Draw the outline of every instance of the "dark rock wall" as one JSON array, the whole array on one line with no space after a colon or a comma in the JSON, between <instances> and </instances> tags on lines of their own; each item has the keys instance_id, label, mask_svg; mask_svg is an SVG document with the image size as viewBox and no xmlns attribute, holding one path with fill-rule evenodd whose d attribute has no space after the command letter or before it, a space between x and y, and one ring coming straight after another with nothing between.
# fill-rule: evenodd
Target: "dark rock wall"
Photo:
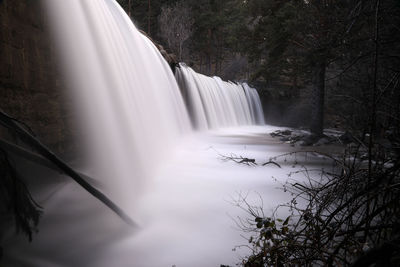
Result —
<instances>
[{"instance_id":1,"label":"dark rock wall","mask_svg":"<svg viewBox=\"0 0 400 267\"><path fill-rule=\"evenodd\" d=\"M58 152L64 151L66 146L67 129L63 112L61 96L62 90L52 46L48 32L45 25L45 15L39 0L0 0L0 108L10 115L30 126L36 134L40 140ZM4 134L4 130L0 130L0 134Z\"/></svg>"}]
</instances>

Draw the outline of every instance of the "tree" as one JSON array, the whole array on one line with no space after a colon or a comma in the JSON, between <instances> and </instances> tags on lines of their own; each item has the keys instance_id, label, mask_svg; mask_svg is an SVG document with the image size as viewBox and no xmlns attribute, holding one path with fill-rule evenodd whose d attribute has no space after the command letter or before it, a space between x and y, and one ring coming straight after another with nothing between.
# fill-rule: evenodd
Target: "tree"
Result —
<instances>
[{"instance_id":1,"label":"tree","mask_svg":"<svg viewBox=\"0 0 400 267\"><path fill-rule=\"evenodd\" d=\"M159 22L160 34L162 38L166 41L169 47L174 53L178 55L179 60L181 61L184 47L184 42L191 36L192 32L193 18L192 20L191 9L182 1L177 2L172 6L163 6L161 9L161 13L159 16Z\"/></svg>"},{"instance_id":2,"label":"tree","mask_svg":"<svg viewBox=\"0 0 400 267\"><path fill-rule=\"evenodd\" d=\"M138 28L146 32L153 40L160 41L159 35L160 33L158 26L158 17L161 11L161 7L164 5L170 5L176 2L178 0L134 0L136 1L128 0L117 0L118 2L125 10L130 16L135 23Z\"/></svg>"},{"instance_id":3,"label":"tree","mask_svg":"<svg viewBox=\"0 0 400 267\"><path fill-rule=\"evenodd\" d=\"M185 59L198 70L210 75L212 74L221 75L225 58L234 58L237 53L241 51L239 48L242 44L242 35L246 28L245 3L240 0L165 0L118 0L122 7L129 13L136 26L146 32L155 41L170 47L182 59L182 52L189 51L190 58ZM170 14L169 18L166 14Z\"/></svg>"},{"instance_id":4,"label":"tree","mask_svg":"<svg viewBox=\"0 0 400 267\"><path fill-rule=\"evenodd\" d=\"M322 0L300 1L281 1L277 0L269 1L254 0L249 2L248 10L252 20L252 27L247 37L248 45L246 49L252 61L257 63L258 69L253 78L262 78L267 81L280 80L290 80L296 89L300 78L304 84L309 83L312 89L311 100L312 113L310 117L310 130L316 136L322 136L325 90L326 68L337 59L336 51L343 45L343 41L350 35L349 28L352 21L348 18L355 5L348 1Z\"/></svg>"},{"instance_id":5,"label":"tree","mask_svg":"<svg viewBox=\"0 0 400 267\"><path fill-rule=\"evenodd\" d=\"M192 8L194 21L193 28L193 34L190 43L190 48L196 56L195 60L199 67L199 71L211 75L213 74L220 75L222 71L222 65L226 55L232 57L235 53L239 52L239 48L241 41L241 32L245 27L245 18L243 10L243 2L236 0L192 0L188 2Z\"/></svg>"}]
</instances>

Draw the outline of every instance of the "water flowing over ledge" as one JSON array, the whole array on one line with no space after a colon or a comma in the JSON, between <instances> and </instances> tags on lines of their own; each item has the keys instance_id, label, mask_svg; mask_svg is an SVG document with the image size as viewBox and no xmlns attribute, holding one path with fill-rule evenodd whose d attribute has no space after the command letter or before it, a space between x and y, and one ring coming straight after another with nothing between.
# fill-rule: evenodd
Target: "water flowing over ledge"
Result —
<instances>
[{"instance_id":1,"label":"water flowing over ledge","mask_svg":"<svg viewBox=\"0 0 400 267\"><path fill-rule=\"evenodd\" d=\"M45 0L50 19L70 86L69 90L74 100L81 128L85 135L81 143L89 162L86 167L90 175L105 185L106 193L120 205L129 212L133 207L132 203L141 192L144 184L156 171L159 163L163 161L179 142L182 136L191 131L190 122L199 130L214 129L244 125L264 124L263 112L257 91L244 83L225 82L218 77L209 77L197 73L182 63L177 69L175 78L168 64L152 42L139 32L122 8L113 0L80 0L73 1Z\"/></svg>"},{"instance_id":2,"label":"water flowing over ledge","mask_svg":"<svg viewBox=\"0 0 400 267\"><path fill-rule=\"evenodd\" d=\"M90 161L90 175L104 183L110 196L126 209L130 209L134 195L138 194L142 185L155 168L154 163L163 160L184 132L190 131L190 123L183 100L173 74L168 65L152 42L141 34L121 7L114 0L91 0L77 1L47 0L46 4L58 43L70 84L70 91L76 103L75 108L80 114L80 124L87 137L83 142Z\"/></svg>"},{"instance_id":3,"label":"water flowing over ledge","mask_svg":"<svg viewBox=\"0 0 400 267\"><path fill-rule=\"evenodd\" d=\"M259 96L256 89L252 88L246 83L236 83L223 81L218 77L209 77L196 72L182 63L177 67L175 76L183 93L188 110L192 119L192 123L196 129L204 130L205 129L212 129L244 125L261 125L265 124L263 112Z\"/></svg>"},{"instance_id":4,"label":"water flowing over ledge","mask_svg":"<svg viewBox=\"0 0 400 267\"><path fill-rule=\"evenodd\" d=\"M116 1L108 0L63 1L59 0L45 0L54 31L70 85L70 92L75 102L75 108L80 115L80 124L86 137L82 142L82 150L86 151L89 162L90 175L104 182L108 195L124 208L130 210L135 196L141 192L141 187L157 168L159 162L165 159L183 135L191 130L188 108L192 123L196 129L202 130L245 125L264 124L263 112L257 91L244 83L223 82L219 77L209 77L195 72L183 64L176 70L176 81L169 66L152 42L138 31L130 19Z\"/></svg>"},{"instance_id":5,"label":"water flowing over ledge","mask_svg":"<svg viewBox=\"0 0 400 267\"><path fill-rule=\"evenodd\" d=\"M176 75L180 88L169 66L152 42L141 34L119 5L113 0L45 0L69 86L69 92L76 103L74 109L80 120L79 124L85 134L80 143L86 157L84 171L100 183L102 191L120 206L142 227L137 235L131 233L120 219L84 192L74 183L64 180L60 174L41 169L27 162L25 170L37 172L40 179L33 191L35 198L44 207L45 213L40 223L40 233L35 237L33 245L14 240L11 232L7 241L9 262L27 266L155 266L169 265L191 266L195 263L210 265L234 261L231 255L231 247L239 241L230 228L221 232L221 226L230 224L231 220L225 213L227 204L222 199L237 189L250 190L263 181L260 170L253 173L254 180L240 180L246 174L236 165L223 168L214 150L208 149L213 141L207 137L207 132L181 141L192 132L190 117L194 126L199 130L216 129L234 126L264 124L260 101L256 90L246 85L223 81L217 77L206 77L181 64ZM215 147L223 153L233 152L229 142ZM159 258L154 257L154 248L158 249ZM215 234L220 234L217 243L213 239ZM254 136L261 136L258 129ZM241 144L233 148L241 150ZM21 258L21 251L26 251L25 255Z\"/></svg>"}]
</instances>

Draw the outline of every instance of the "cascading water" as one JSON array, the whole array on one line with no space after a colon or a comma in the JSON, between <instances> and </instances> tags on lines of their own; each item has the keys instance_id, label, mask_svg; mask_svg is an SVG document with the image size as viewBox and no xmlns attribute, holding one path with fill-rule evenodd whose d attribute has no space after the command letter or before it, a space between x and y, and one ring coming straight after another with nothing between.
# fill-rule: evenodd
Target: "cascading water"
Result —
<instances>
[{"instance_id":1,"label":"cascading water","mask_svg":"<svg viewBox=\"0 0 400 267\"><path fill-rule=\"evenodd\" d=\"M233 192L244 189L264 188L264 172L258 171L249 176L249 169L244 170L233 164L224 169L207 143L191 139L183 151L176 152L175 161L156 174L160 163L173 156L174 148L184 134L191 131L190 122L184 103L185 98L194 125L199 129L211 129L243 125L264 124L263 114L257 91L246 84L238 84L204 76L181 64L176 73L176 78L181 86L182 96L171 70L154 45L136 29L130 19L114 0L45 0L46 5L65 67L72 95L76 102L75 110L81 119L80 124L85 133L82 149L87 151L88 162L82 170L100 182L101 190L143 227L137 234L133 234L121 220L73 182L57 173L41 169L37 171L38 180L42 175L45 183L37 182L32 191L35 199L44 207L44 215L40 223L40 231L31 246L21 239L17 240L11 232L3 239L7 252L5 257L10 266L127 266L216 266L220 264L233 264L237 261L232 255L232 247L240 243L239 235L231 229L232 222L225 212L229 207L224 198ZM151 190L143 190L143 183L154 178ZM221 145L227 153L235 149L242 153L242 148ZM38 168L27 162L28 170ZM265 157L264 153L258 152L258 157ZM282 199L275 195L274 202Z\"/></svg>"},{"instance_id":2,"label":"cascading water","mask_svg":"<svg viewBox=\"0 0 400 267\"><path fill-rule=\"evenodd\" d=\"M90 175L101 181L107 189L107 193L125 209L130 210L135 195L139 193L142 184L151 171L155 169L158 162L162 161L177 139L182 133L189 130L190 125L186 110L176 82L169 66L149 39L140 34L122 8L114 0L76 0L72 1L56 0L47 0L46 3L55 26L54 31L61 47L73 94L81 115L81 124L88 137L83 143L88 144L87 149L91 164Z\"/></svg>"},{"instance_id":3,"label":"cascading water","mask_svg":"<svg viewBox=\"0 0 400 267\"><path fill-rule=\"evenodd\" d=\"M242 85L246 93L246 95L248 102L250 106L252 118L253 118L253 122L258 125L264 125L265 123L262 106L260 99L260 98L256 89L251 87L246 83L242 83Z\"/></svg>"},{"instance_id":4,"label":"cascading water","mask_svg":"<svg viewBox=\"0 0 400 267\"><path fill-rule=\"evenodd\" d=\"M218 77L210 77L197 73L193 70L184 64L180 64L179 68L177 68L175 76L183 92L186 103L190 114L193 119L193 125L198 129L212 129L235 126L256 124L263 125L265 122L262 108L259 96L257 92L254 88L249 87L246 83L238 84L223 81Z\"/></svg>"},{"instance_id":5,"label":"cascading water","mask_svg":"<svg viewBox=\"0 0 400 267\"><path fill-rule=\"evenodd\" d=\"M192 130L183 99L171 69L152 42L138 31L122 8L113 0L44 0L43 2L48 14L69 88L69 98L74 99L74 111L83 134L78 141L84 157L84 164L78 169L96 180L95 185L132 218L136 218L139 196L152 186L151 179L176 145L184 133ZM33 246L19 237L15 238L12 229L1 240L7 248L6 265L11 266L102 266L103 258L111 259L105 251L110 252L110 244L122 236L129 236L132 230L119 218L69 179L55 172L21 161L19 168L24 176L29 177L28 183L33 196L43 207L44 213L40 223L40 234L35 236ZM113 263L119 262L114 258Z\"/></svg>"}]
</instances>

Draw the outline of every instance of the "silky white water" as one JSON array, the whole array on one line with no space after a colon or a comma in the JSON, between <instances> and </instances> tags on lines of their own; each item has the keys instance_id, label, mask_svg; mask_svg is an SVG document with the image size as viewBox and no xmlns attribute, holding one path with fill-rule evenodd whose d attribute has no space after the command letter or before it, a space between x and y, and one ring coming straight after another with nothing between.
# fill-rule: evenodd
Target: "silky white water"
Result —
<instances>
[{"instance_id":1,"label":"silky white water","mask_svg":"<svg viewBox=\"0 0 400 267\"><path fill-rule=\"evenodd\" d=\"M256 91L245 84L237 84L198 74L183 65L178 69L177 78L182 86L181 92L168 65L151 42L141 35L121 8L112 0L45 0L46 5L65 67L64 69L70 84L69 90L76 102L75 109L80 118L80 126L85 134L80 144L87 158L81 170L97 180L98 187L135 220L139 227L131 228L112 212L66 176L22 160L18 160L21 175L28 178L28 185L34 198L45 210L39 225L39 231L31 244L11 230L2 239L5 249L4 255L6 266L91 266L96 267L123 266L218 266L223 263L233 265L240 260L240 252L232 252L233 247L248 242L243 239L232 218L247 215L230 202L240 192L249 193L249 201L258 200L258 193L263 196L267 211L290 198L278 189L291 168L288 163L282 162L282 170L276 167L260 168L222 161L220 156L234 153L263 162L290 149L267 137L275 128L268 126L257 126L236 128L232 126L263 124L262 108ZM193 125L199 129L212 131L192 132L184 100L186 100Z\"/></svg>"},{"instance_id":2,"label":"silky white water","mask_svg":"<svg viewBox=\"0 0 400 267\"><path fill-rule=\"evenodd\" d=\"M12 230L2 243L5 248L5 266L34 266L55 267L62 266L103 267L116 266L120 267L189 266L199 267L226 264L233 266L240 261L240 257L249 254L248 250L244 248L232 251L235 246L249 244L243 237L247 234L238 229L234 220L238 218L250 218L247 214L231 202L238 199L238 194L247 195L250 204L264 207L266 214L271 214L276 206L290 200L291 196L282 191L281 186L288 178L287 174L293 170L291 157L282 158L277 161L283 168L270 165L263 167L248 166L230 161L223 161L221 156L234 154L256 159L256 163L262 163L273 157L291 150L289 146L271 138L266 134L280 128L268 126L253 126L227 129L187 136L177 148L169 154L169 161L153 176L148 189L131 203L136 207L133 218L140 227L132 229L112 212L67 177L60 177L56 173L43 170L32 164L27 163L20 168L30 171L26 176L32 177L32 171L38 172L31 187L33 196L44 208L44 213L39 226L39 233L35 235L32 243L28 243L24 237L16 236ZM262 204L259 195L264 199Z\"/></svg>"},{"instance_id":3,"label":"silky white water","mask_svg":"<svg viewBox=\"0 0 400 267\"><path fill-rule=\"evenodd\" d=\"M263 112L259 96L256 89L252 88L245 83L236 83L223 81L218 77L209 77L196 72L192 69L181 63L177 69L175 75L179 84L184 94L185 101L190 113L194 127L199 130L212 129L244 125L261 125L265 124Z\"/></svg>"},{"instance_id":4,"label":"silky white water","mask_svg":"<svg viewBox=\"0 0 400 267\"><path fill-rule=\"evenodd\" d=\"M138 32L130 19L116 2L111 0L75 0L71 1L55 0L47 0L46 5L55 27L53 31L60 47L69 81L71 85L69 89L76 103L75 107L79 112L81 127L87 136L82 142L85 146L90 163L88 167L89 175L95 177L104 184L108 195L128 212L132 207L131 202L141 191L146 180L157 167L157 162L163 161L182 134L190 130L189 119L175 79L167 64L151 41Z\"/></svg>"},{"instance_id":5,"label":"silky white water","mask_svg":"<svg viewBox=\"0 0 400 267\"><path fill-rule=\"evenodd\" d=\"M265 123L264 115L261 103L260 98L256 89L251 87L246 83L242 83L242 85L246 93L247 100L249 104L250 108L251 114L254 124L262 125L266 124Z\"/></svg>"}]
</instances>

